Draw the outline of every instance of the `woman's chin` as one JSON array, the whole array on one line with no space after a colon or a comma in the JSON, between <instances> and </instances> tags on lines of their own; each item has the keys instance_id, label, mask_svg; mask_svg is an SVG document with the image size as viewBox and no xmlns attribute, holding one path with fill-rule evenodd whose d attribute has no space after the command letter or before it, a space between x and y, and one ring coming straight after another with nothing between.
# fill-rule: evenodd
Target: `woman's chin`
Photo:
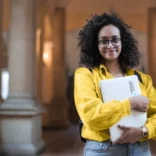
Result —
<instances>
[{"instance_id":1,"label":"woman's chin","mask_svg":"<svg viewBox=\"0 0 156 156\"><path fill-rule=\"evenodd\" d=\"M114 60L118 58L119 56L119 54L115 52L108 52L104 54L103 53L103 58L107 60Z\"/></svg>"},{"instance_id":2,"label":"woman's chin","mask_svg":"<svg viewBox=\"0 0 156 156\"><path fill-rule=\"evenodd\" d=\"M112 61L117 59L119 57L114 56L111 56L103 58L108 61Z\"/></svg>"}]
</instances>

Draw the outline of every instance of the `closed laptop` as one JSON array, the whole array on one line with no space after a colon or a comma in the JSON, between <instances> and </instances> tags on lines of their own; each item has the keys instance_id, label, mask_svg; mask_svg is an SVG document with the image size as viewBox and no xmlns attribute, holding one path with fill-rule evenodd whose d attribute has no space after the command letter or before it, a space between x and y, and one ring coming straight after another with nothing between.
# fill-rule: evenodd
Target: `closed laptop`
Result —
<instances>
[{"instance_id":1,"label":"closed laptop","mask_svg":"<svg viewBox=\"0 0 156 156\"><path fill-rule=\"evenodd\" d=\"M103 100L104 103L108 102L112 100L123 100L133 96L140 95L141 95L141 93L138 79L136 75L132 75L134 76L129 76L117 78L115 78L103 80L100 81L100 87ZM146 121L147 117L147 114L143 112L136 111L135 109L132 109L130 115L127 116L123 118L109 129L110 130L111 140L113 142L117 140L123 133L123 131L117 127L119 126L117 125L121 125L135 127L140 127L144 125ZM113 116L112 117L113 119Z\"/></svg>"}]
</instances>

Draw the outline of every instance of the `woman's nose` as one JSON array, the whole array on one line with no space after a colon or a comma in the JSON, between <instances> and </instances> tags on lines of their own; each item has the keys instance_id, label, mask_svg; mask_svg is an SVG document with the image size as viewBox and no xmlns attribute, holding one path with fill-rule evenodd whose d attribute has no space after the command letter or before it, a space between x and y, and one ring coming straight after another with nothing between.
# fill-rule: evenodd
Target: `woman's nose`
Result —
<instances>
[{"instance_id":1,"label":"woman's nose","mask_svg":"<svg viewBox=\"0 0 156 156\"><path fill-rule=\"evenodd\" d=\"M111 48L114 47L111 41L109 41L108 44L107 48Z\"/></svg>"}]
</instances>

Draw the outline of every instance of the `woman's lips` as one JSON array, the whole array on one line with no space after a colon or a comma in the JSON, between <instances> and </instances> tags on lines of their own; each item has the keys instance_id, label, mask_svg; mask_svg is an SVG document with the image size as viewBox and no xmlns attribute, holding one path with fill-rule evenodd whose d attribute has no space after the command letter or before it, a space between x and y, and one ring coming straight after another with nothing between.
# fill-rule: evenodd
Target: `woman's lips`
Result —
<instances>
[{"instance_id":1,"label":"woman's lips","mask_svg":"<svg viewBox=\"0 0 156 156\"><path fill-rule=\"evenodd\" d=\"M116 51L117 50L108 50L105 52L112 53Z\"/></svg>"}]
</instances>

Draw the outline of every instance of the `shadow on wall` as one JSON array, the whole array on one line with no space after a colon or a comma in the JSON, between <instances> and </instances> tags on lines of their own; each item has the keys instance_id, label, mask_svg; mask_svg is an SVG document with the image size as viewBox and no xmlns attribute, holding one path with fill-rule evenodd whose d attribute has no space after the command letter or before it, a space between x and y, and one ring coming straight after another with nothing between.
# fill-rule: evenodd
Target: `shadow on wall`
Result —
<instances>
[{"instance_id":1,"label":"shadow on wall","mask_svg":"<svg viewBox=\"0 0 156 156\"><path fill-rule=\"evenodd\" d=\"M79 119L79 117L75 106L74 97L74 72L69 70L67 70L67 98L69 105L69 118L72 123L78 123Z\"/></svg>"}]
</instances>

